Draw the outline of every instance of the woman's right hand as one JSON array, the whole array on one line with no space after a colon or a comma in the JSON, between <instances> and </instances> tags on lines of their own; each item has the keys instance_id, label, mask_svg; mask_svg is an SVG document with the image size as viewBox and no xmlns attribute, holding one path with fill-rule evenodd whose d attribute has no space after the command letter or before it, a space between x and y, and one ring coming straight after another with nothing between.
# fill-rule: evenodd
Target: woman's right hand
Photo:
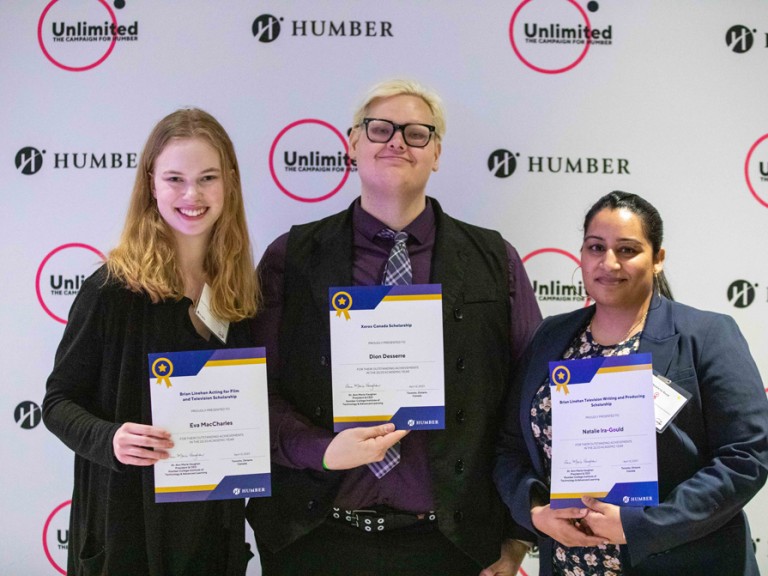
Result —
<instances>
[{"instance_id":1,"label":"woman's right hand","mask_svg":"<svg viewBox=\"0 0 768 576\"><path fill-rule=\"evenodd\" d=\"M531 510L532 523L536 529L548 535L558 542L568 547L579 546L587 546L592 547L607 544L607 540L602 537L593 535L586 524L582 524L582 520L589 514L589 510L585 508L574 508L552 509L549 504L545 506L534 506Z\"/></svg>"},{"instance_id":2,"label":"woman's right hand","mask_svg":"<svg viewBox=\"0 0 768 576\"><path fill-rule=\"evenodd\" d=\"M127 465L148 466L154 465L158 460L169 458L168 450L174 446L170 433L166 430L158 427L127 422L118 429L113 438L113 448L115 456L119 462Z\"/></svg>"}]
</instances>

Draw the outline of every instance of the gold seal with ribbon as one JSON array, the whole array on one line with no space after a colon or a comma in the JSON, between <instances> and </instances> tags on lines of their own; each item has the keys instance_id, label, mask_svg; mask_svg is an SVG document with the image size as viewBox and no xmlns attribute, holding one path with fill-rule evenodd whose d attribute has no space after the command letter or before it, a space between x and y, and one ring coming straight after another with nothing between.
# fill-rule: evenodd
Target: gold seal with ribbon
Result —
<instances>
[{"instance_id":1,"label":"gold seal with ribbon","mask_svg":"<svg viewBox=\"0 0 768 576\"><path fill-rule=\"evenodd\" d=\"M562 365L559 365L552 370L552 379L556 384L556 392L560 392L562 390L567 396L569 393L568 387L567 385L570 381L571 375L569 369Z\"/></svg>"},{"instance_id":2,"label":"gold seal with ribbon","mask_svg":"<svg viewBox=\"0 0 768 576\"><path fill-rule=\"evenodd\" d=\"M350 294L346 292L341 291L334 294L332 301L332 306L337 312L336 316L339 317L344 314L346 320L351 319L348 311L351 307L353 302Z\"/></svg>"},{"instance_id":3,"label":"gold seal with ribbon","mask_svg":"<svg viewBox=\"0 0 768 576\"><path fill-rule=\"evenodd\" d=\"M158 378L157 384L161 384L165 382L167 388L171 387L170 377L173 372L173 365L171 361L166 358L162 357L155 360L152 365L151 370L153 375Z\"/></svg>"}]
</instances>

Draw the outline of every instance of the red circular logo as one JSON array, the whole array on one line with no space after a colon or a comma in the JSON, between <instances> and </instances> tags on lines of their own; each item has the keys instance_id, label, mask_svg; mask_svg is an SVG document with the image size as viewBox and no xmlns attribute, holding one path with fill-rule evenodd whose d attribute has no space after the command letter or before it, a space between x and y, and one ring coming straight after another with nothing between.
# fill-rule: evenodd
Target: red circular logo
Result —
<instances>
[{"instance_id":1,"label":"red circular logo","mask_svg":"<svg viewBox=\"0 0 768 576\"><path fill-rule=\"evenodd\" d=\"M105 256L97 249L89 245L81 243L69 243L56 248L46 255L37 270L35 282L38 301L47 314L56 321L66 324L67 322L64 316L67 312L58 308L54 312L53 307L46 302L46 296L53 293L57 296L66 296L70 297L63 303L67 311L85 275L80 273L84 267L91 263L89 258L74 263L74 270L70 269L66 275L60 273L57 281L52 280L51 292L46 294L42 287L43 272L53 257L65 250L76 249L83 249L98 256L102 261L106 260ZM72 262L69 268L73 268ZM55 286L54 282L59 282Z\"/></svg>"},{"instance_id":2,"label":"red circular logo","mask_svg":"<svg viewBox=\"0 0 768 576\"><path fill-rule=\"evenodd\" d=\"M38 23L38 41L41 49L48 60L58 67L68 71L79 72L89 70L101 64L110 55L114 48L116 43L116 35L112 35L112 39L109 43L106 52L95 61L89 64L82 66L70 66L61 62L54 57L46 46L43 35L43 28L46 17L51 9L59 0L51 0L42 13ZM115 14L109 5L105 0L97 0L107 11L112 24L117 28L117 20Z\"/></svg>"},{"instance_id":3,"label":"red circular logo","mask_svg":"<svg viewBox=\"0 0 768 576\"><path fill-rule=\"evenodd\" d=\"M585 39L583 48L572 63L556 68L548 68L534 64L529 57L526 57L521 50L515 36L515 24L523 8L535 0L524 0L516 9L510 21L509 28L509 35L512 47L518 58L528 67L537 72L547 74L557 74L569 71L574 68L585 58L590 46L588 39ZM565 0L570 4L577 9L584 22L586 29L590 30L591 26L588 16L582 7L574 0Z\"/></svg>"},{"instance_id":4,"label":"red circular logo","mask_svg":"<svg viewBox=\"0 0 768 576\"><path fill-rule=\"evenodd\" d=\"M745 173L745 177L749 190L757 201L764 206L768 208L768 200L761 198L757 192L753 184L750 169L752 158L756 150L764 141L768 140L768 134L765 134L754 143L750 149L747 155L744 169ZM765 179L768 180L768 174Z\"/></svg>"},{"instance_id":5,"label":"red circular logo","mask_svg":"<svg viewBox=\"0 0 768 576\"><path fill-rule=\"evenodd\" d=\"M549 310L547 315L563 312L572 309L570 303L584 301L584 307L588 307L592 302L584 289L581 280L575 286L573 277L575 270L569 274L566 268L565 274L561 276L562 280L556 279L557 273L551 270L552 264L543 269L543 274L550 280L541 284L534 279L532 283L537 299L541 302L547 302L546 307L556 306L557 309ZM545 255L563 256L580 267L581 263L579 258L567 251L557 248L550 247L535 250L523 257L522 262L526 264L535 257ZM531 277L531 271L527 268L527 271ZM557 263L555 267L561 267Z\"/></svg>"},{"instance_id":6,"label":"red circular logo","mask_svg":"<svg viewBox=\"0 0 768 576\"><path fill-rule=\"evenodd\" d=\"M580 259L574 255L564 250L557 248L543 248L534 251L525 256L522 260L525 264L529 259L541 254L548 253L553 253L561 255L566 257L570 259L578 265L576 266L581 266Z\"/></svg>"},{"instance_id":7,"label":"red circular logo","mask_svg":"<svg viewBox=\"0 0 768 576\"><path fill-rule=\"evenodd\" d=\"M61 574L66 575L66 570L60 566L56 560L49 544L49 530L54 519L62 510L71 505L71 500L69 500L64 502L55 508L48 517L44 525L42 535L43 547L47 558L53 567ZM68 532L68 520L65 524ZM67 536L67 546L68 544L68 534Z\"/></svg>"},{"instance_id":8,"label":"red circular logo","mask_svg":"<svg viewBox=\"0 0 768 576\"><path fill-rule=\"evenodd\" d=\"M290 130L303 125L318 125L328 129L341 141L345 155L349 152L347 141L345 137L339 130L329 123L318 119L303 119L294 122L285 127L277 136L272 144L269 155L269 164L270 172L275 183L281 191L292 199L303 202L319 202L328 199L337 193L345 185L350 173L349 163L341 170L342 174L340 182L328 192L318 197L313 197L303 196L288 189L277 175L274 156L280 141Z\"/></svg>"}]
</instances>

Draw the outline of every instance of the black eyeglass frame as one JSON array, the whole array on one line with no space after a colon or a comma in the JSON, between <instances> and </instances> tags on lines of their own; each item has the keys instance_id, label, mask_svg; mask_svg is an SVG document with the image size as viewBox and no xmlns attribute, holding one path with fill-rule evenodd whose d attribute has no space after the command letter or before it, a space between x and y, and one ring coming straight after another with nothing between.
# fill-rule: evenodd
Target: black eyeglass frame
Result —
<instances>
[{"instance_id":1,"label":"black eyeglass frame","mask_svg":"<svg viewBox=\"0 0 768 576\"><path fill-rule=\"evenodd\" d=\"M435 126L421 123L414 123L398 124L386 119L378 118L364 118L361 123L361 125L365 126L366 137L372 142L377 143L388 143L394 136L396 132L400 131L406 145L417 148L424 148L431 142L433 134L437 131ZM373 121L385 122L391 125L393 128L392 132L389 138L385 141L375 140L370 137L368 132L369 124ZM410 126L421 126L429 129L429 136L426 143L422 145L415 145L410 143L407 138L405 130Z\"/></svg>"}]
</instances>

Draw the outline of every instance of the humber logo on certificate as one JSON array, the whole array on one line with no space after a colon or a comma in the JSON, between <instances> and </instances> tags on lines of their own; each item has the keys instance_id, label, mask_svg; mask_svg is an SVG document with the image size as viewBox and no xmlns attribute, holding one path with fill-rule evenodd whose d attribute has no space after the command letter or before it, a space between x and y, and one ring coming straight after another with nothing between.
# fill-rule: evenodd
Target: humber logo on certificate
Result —
<instances>
[{"instance_id":1,"label":"humber logo on certificate","mask_svg":"<svg viewBox=\"0 0 768 576\"><path fill-rule=\"evenodd\" d=\"M654 390L651 354L628 355L554 361L549 363L550 384L552 400L552 467L551 508L584 507L580 497L587 495L620 506L658 506L658 484L656 446L656 421L654 413Z\"/></svg>"},{"instance_id":2,"label":"humber logo on certificate","mask_svg":"<svg viewBox=\"0 0 768 576\"><path fill-rule=\"evenodd\" d=\"M445 429L445 397L442 321L442 290L439 284L390 285L335 287L329 288L329 301L333 394L334 428L337 432L347 428L393 422L397 429Z\"/></svg>"}]
</instances>

